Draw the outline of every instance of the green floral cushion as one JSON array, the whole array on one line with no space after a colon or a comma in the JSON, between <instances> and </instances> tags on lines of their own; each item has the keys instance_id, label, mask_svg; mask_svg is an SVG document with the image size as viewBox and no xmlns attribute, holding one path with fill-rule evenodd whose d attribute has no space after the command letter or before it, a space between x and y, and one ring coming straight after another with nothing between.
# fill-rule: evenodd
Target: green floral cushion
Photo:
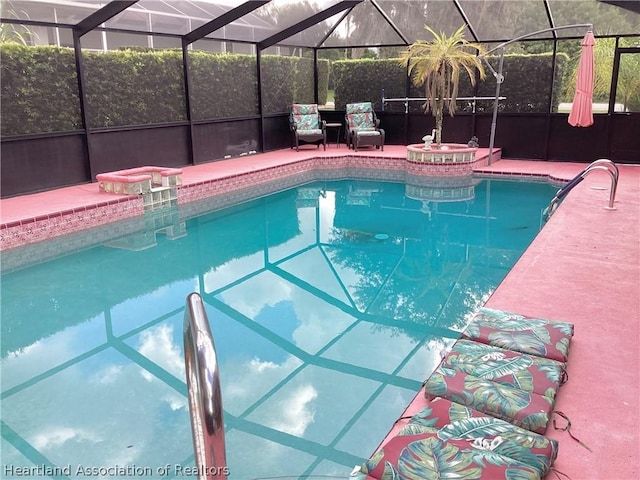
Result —
<instances>
[{"instance_id":1,"label":"green floral cushion","mask_svg":"<svg viewBox=\"0 0 640 480\"><path fill-rule=\"evenodd\" d=\"M484 307L480 309L463 333L463 338L469 339L507 349L560 361L567 362L571 338L574 332L573 324L530 317Z\"/></svg>"},{"instance_id":2,"label":"green floral cushion","mask_svg":"<svg viewBox=\"0 0 640 480\"><path fill-rule=\"evenodd\" d=\"M296 128L299 133L303 133L304 131L317 130L317 132L322 133L321 129L319 127L319 120L317 114L292 114L292 121Z\"/></svg>"},{"instance_id":3,"label":"green floral cushion","mask_svg":"<svg viewBox=\"0 0 640 480\"><path fill-rule=\"evenodd\" d=\"M351 103L346 105L346 115L353 114L357 114L367 112L373 112L373 106L371 102L362 102L358 103Z\"/></svg>"},{"instance_id":4,"label":"green floral cushion","mask_svg":"<svg viewBox=\"0 0 640 480\"><path fill-rule=\"evenodd\" d=\"M371 132L372 135L380 135L380 133L376 127L373 106L371 102L363 102L359 103L346 104L346 117L348 130L355 131L359 134L363 132Z\"/></svg>"},{"instance_id":5,"label":"green floral cushion","mask_svg":"<svg viewBox=\"0 0 640 480\"><path fill-rule=\"evenodd\" d=\"M364 130L375 131L375 127L373 118L373 114L370 112L361 113L347 114L346 116L349 130L366 131Z\"/></svg>"},{"instance_id":6,"label":"green floral cushion","mask_svg":"<svg viewBox=\"0 0 640 480\"><path fill-rule=\"evenodd\" d=\"M292 109L292 113L295 114L307 115L310 114L318 114L319 112L317 104L293 104Z\"/></svg>"},{"instance_id":7,"label":"green floral cushion","mask_svg":"<svg viewBox=\"0 0 640 480\"><path fill-rule=\"evenodd\" d=\"M544 434L548 424L554 404L554 400L546 396L528 392L492 381L483 379L441 366L430 376L425 385L425 394L428 399L437 396L462 404L486 414L499 418L518 426L537 433Z\"/></svg>"},{"instance_id":8,"label":"green floral cushion","mask_svg":"<svg viewBox=\"0 0 640 480\"><path fill-rule=\"evenodd\" d=\"M361 467L360 472L368 478L387 479L541 479L548 472L557 456L557 442L442 398L438 398L429 402L428 406L414 416L406 426L367 461Z\"/></svg>"},{"instance_id":9,"label":"green floral cushion","mask_svg":"<svg viewBox=\"0 0 640 480\"><path fill-rule=\"evenodd\" d=\"M528 392L546 396L554 400L558 389L564 379L564 364L557 361L516 352L468 340L462 339L457 341L444 360L442 366L483 379L488 380L523 390Z\"/></svg>"}]
</instances>

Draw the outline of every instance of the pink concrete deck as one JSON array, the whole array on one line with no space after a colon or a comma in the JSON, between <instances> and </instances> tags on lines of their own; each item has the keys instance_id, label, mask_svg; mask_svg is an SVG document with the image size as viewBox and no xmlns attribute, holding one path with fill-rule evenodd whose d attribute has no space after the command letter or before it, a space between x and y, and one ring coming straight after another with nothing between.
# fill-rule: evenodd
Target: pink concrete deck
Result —
<instances>
[{"instance_id":1,"label":"pink concrete deck","mask_svg":"<svg viewBox=\"0 0 640 480\"><path fill-rule=\"evenodd\" d=\"M572 191L486 304L490 307L574 323L576 332L572 343L568 365L569 382L560 389L556 409L565 412L572 420L572 432L592 449L591 453L569 438L566 432L555 432L551 426L547 433L560 441L560 454L555 467L575 480L640 479L639 461L640 333L640 166L621 166L615 211L607 211L609 178L605 172L594 172ZM597 191L591 187L608 187Z\"/></svg>"},{"instance_id":2,"label":"pink concrete deck","mask_svg":"<svg viewBox=\"0 0 640 480\"><path fill-rule=\"evenodd\" d=\"M572 419L572 433L590 447L590 452L571 439L567 433L549 428L546 434L560 441L560 451L555 467L573 480L635 480L639 478L640 404L640 167L621 165L616 210L607 210L609 179L603 171L594 173L572 191L489 300L487 306L528 315L571 322L576 328L568 364L569 381L559 392L556 407ZM6 223L105 202L95 183L0 200L0 222ZM298 152L286 150L183 168L183 185L208 179L293 162L313 156L336 154L336 148L332 145L326 150L305 147ZM525 176L547 176L568 181L586 166L576 163L534 162L504 159L478 170L485 173ZM385 152L365 148L356 154L367 156L405 155L406 147L385 145ZM407 412L419 409L423 397L419 393ZM348 153L344 146L337 150ZM603 191L591 187L607 187Z\"/></svg>"},{"instance_id":3,"label":"pink concrete deck","mask_svg":"<svg viewBox=\"0 0 640 480\"><path fill-rule=\"evenodd\" d=\"M605 172L597 172L590 175L570 193L514 267L485 304L490 307L543 318L570 322L576 325L568 362L569 381L560 389L555 409L564 412L572 421L572 433L590 448L591 452L569 437L568 432L556 431L550 424L546 435L561 442L555 468L573 480L634 480L640 478L639 458L640 338L640 166L619 165L620 177L614 210L607 210L610 180ZM558 178L570 178L585 166L578 164L535 162L504 159L481 171L515 174L548 175ZM404 414L412 414L420 410L425 404L421 391ZM558 427L567 423L558 418Z\"/></svg>"},{"instance_id":4,"label":"pink concrete deck","mask_svg":"<svg viewBox=\"0 0 640 480\"><path fill-rule=\"evenodd\" d=\"M366 157L399 157L406 158L406 147L390 145L385 147L384 151L365 147L356 153L342 145L338 148L333 144L329 144L325 152L322 148L302 147L299 152L289 149L213 162L195 166L182 167L182 185L187 186L201 181L224 178L230 175L252 172L258 169L263 169L296 162L313 157L328 157L338 155L358 155ZM0 223L4 224L49 214L71 210L78 207L95 205L119 197L115 196L107 196L99 191L97 183L90 183L10 198L0 199Z\"/></svg>"}]
</instances>

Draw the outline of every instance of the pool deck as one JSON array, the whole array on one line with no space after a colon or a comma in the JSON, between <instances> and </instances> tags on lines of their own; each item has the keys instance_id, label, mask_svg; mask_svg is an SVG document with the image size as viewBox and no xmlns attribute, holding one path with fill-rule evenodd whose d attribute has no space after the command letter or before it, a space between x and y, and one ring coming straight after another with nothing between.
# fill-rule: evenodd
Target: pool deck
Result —
<instances>
[{"instance_id":1,"label":"pool deck","mask_svg":"<svg viewBox=\"0 0 640 480\"><path fill-rule=\"evenodd\" d=\"M572 433L589 447L591 452L572 439L566 431L556 431L550 424L547 435L560 441L559 455L554 467L573 480L634 480L640 477L639 459L640 427L640 166L620 165L620 177L614 210L607 210L610 180L605 172L595 172L573 189L487 302L487 306L526 315L570 322L576 326L568 363L569 382L559 391L556 409L565 413L572 421ZM183 168L182 180L185 185L314 157L341 153L371 157L405 156L406 146L385 146L384 152L367 149L355 153L332 144L327 150L306 147L297 152L288 149ZM99 193L96 182L0 200L0 221L5 224L103 202L107 194ZM501 159L490 166L477 169L479 173L520 176L550 177L559 180L569 180L582 170L586 164ZM406 411L410 414L424 404L420 392Z\"/></svg>"}]
</instances>

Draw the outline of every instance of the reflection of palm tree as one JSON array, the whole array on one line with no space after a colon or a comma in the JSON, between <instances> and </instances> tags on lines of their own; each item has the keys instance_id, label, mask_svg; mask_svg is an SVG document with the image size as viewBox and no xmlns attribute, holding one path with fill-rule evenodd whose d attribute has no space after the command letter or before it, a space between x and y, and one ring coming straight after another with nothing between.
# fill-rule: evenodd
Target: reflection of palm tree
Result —
<instances>
[{"instance_id":1,"label":"reflection of palm tree","mask_svg":"<svg viewBox=\"0 0 640 480\"><path fill-rule=\"evenodd\" d=\"M421 325L435 325L444 309L462 310L477 308L479 298L486 294L486 286L478 285L473 279L473 273L464 257L451 257L445 252L439 255L431 237L432 233L425 233L421 240L405 239L405 246L401 255L375 253L366 249L361 251L341 248L331 249L330 256L332 263L346 267L358 273L357 284L351 286L351 295L361 311L400 321ZM337 245L349 244L350 232L342 229L335 229L332 241ZM447 243L444 239L438 243L446 247ZM451 298L455 291L455 300L452 305ZM460 315L453 315L451 319L457 319Z\"/></svg>"},{"instance_id":2,"label":"reflection of palm tree","mask_svg":"<svg viewBox=\"0 0 640 480\"><path fill-rule=\"evenodd\" d=\"M408 65L409 72L416 86L424 85L426 98L425 111L432 110L433 114L436 119L436 133L435 142L440 146L443 118L443 113L445 109L453 116L455 112L459 87L460 73L465 70L473 86L476 83L475 72L479 71L481 80L485 78L484 67L476 53L485 54L485 48L479 44L467 41L464 37L465 24L456 31L449 37L443 32L439 34L426 25L425 29L433 35L433 40L428 42L418 41L409 46L402 54L401 61Z\"/></svg>"},{"instance_id":3,"label":"reflection of palm tree","mask_svg":"<svg viewBox=\"0 0 640 480\"><path fill-rule=\"evenodd\" d=\"M404 258L397 271L398 278L408 285L414 301L418 301L425 297L435 300L440 304L444 303L451 287L452 280L460 269L460 265L456 263L443 263L438 250L435 249L429 252L425 252L425 256L418 257L414 256ZM426 257L430 261L425 261Z\"/></svg>"}]
</instances>

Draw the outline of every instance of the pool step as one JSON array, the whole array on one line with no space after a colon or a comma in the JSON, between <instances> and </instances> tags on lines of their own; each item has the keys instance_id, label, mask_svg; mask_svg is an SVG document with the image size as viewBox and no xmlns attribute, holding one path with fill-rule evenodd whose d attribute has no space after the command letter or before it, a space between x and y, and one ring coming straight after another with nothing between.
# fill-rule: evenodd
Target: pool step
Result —
<instances>
[{"instance_id":1,"label":"pool step","mask_svg":"<svg viewBox=\"0 0 640 480\"><path fill-rule=\"evenodd\" d=\"M157 246L157 234L164 234L168 240L175 240L187 235L186 222L181 221L177 206L174 202L171 206L161 208L157 206L146 211L144 215L144 230L106 243L104 244L109 247L135 251L140 251Z\"/></svg>"},{"instance_id":2,"label":"pool step","mask_svg":"<svg viewBox=\"0 0 640 480\"><path fill-rule=\"evenodd\" d=\"M145 212L166 208L177 204L177 191L176 187L152 187L147 193L142 193L143 201L143 207Z\"/></svg>"}]
</instances>

